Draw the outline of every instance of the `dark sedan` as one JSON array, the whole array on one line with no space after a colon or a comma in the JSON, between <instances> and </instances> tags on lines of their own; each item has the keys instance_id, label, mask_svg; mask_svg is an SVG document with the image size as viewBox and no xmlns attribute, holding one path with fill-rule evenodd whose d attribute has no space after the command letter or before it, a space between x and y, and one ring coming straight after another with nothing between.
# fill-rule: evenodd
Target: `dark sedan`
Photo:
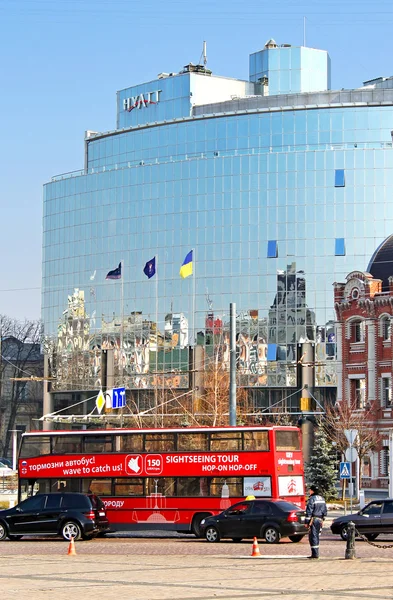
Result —
<instances>
[{"instance_id":1,"label":"dark sedan","mask_svg":"<svg viewBox=\"0 0 393 600\"><path fill-rule=\"evenodd\" d=\"M46 494L39 494L28 498L13 508L0 511L0 542L8 537L11 540L19 540L22 536L29 535L40 536L61 535L66 541L91 538L109 531L109 524L106 514L105 507L100 498L92 494L72 493L50 493Z\"/></svg>"},{"instance_id":2,"label":"dark sedan","mask_svg":"<svg viewBox=\"0 0 393 600\"><path fill-rule=\"evenodd\" d=\"M331 526L332 533L341 535L343 540L347 540L347 530L348 524L351 520L355 524L356 530L370 540L375 540L380 533L384 534L393 533L393 499L385 499L383 500L373 501L366 505L363 509L356 513L340 517L334 520Z\"/></svg>"},{"instance_id":3,"label":"dark sedan","mask_svg":"<svg viewBox=\"0 0 393 600\"><path fill-rule=\"evenodd\" d=\"M251 538L255 537L265 539L269 544L278 543L282 537L288 537L293 542L299 542L307 532L305 524L305 512L294 504L285 501L255 500L241 502L233 505L228 509L218 515L205 518L201 523L201 533L208 542L219 542L221 538L232 538L234 542L239 542L244 538Z\"/></svg>"}]
</instances>

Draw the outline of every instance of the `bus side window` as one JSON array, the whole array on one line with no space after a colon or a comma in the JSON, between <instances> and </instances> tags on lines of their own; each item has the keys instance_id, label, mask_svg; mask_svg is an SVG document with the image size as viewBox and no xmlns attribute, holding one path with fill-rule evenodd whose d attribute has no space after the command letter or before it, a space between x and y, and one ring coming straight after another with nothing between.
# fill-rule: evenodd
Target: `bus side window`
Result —
<instances>
[{"instance_id":1,"label":"bus side window","mask_svg":"<svg viewBox=\"0 0 393 600\"><path fill-rule=\"evenodd\" d=\"M116 452L122 452L126 453L133 452L143 452L143 434L138 434L130 433L116 436L115 447Z\"/></svg>"},{"instance_id":2,"label":"bus side window","mask_svg":"<svg viewBox=\"0 0 393 600\"><path fill-rule=\"evenodd\" d=\"M260 451L268 451L269 449L268 431L243 431L244 439L244 450L253 451L257 450Z\"/></svg>"},{"instance_id":3,"label":"bus side window","mask_svg":"<svg viewBox=\"0 0 393 600\"><path fill-rule=\"evenodd\" d=\"M177 451L208 451L208 435L206 432L200 433L188 433L178 433L177 438Z\"/></svg>"},{"instance_id":4,"label":"bus side window","mask_svg":"<svg viewBox=\"0 0 393 600\"><path fill-rule=\"evenodd\" d=\"M170 477L162 478L147 478L147 495L151 496L153 494L159 494L163 496L175 496L175 479Z\"/></svg>"},{"instance_id":5,"label":"bus side window","mask_svg":"<svg viewBox=\"0 0 393 600\"><path fill-rule=\"evenodd\" d=\"M223 490L223 486L226 485L229 490L229 497L243 497L243 477L216 477L211 479L210 488L210 495L215 497L222 496Z\"/></svg>"},{"instance_id":6,"label":"bus side window","mask_svg":"<svg viewBox=\"0 0 393 600\"><path fill-rule=\"evenodd\" d=\"M112 496L112 480L108 478L109 479L101 479L81 480L88 485L83 486L89 488L85 490L84 489L84 493L91 493L101 497L106 496Z\"/></svg>"},{"instance_id":7,"label":"bus side window","mask_svg":"<svg viewBox=\"0 0 393 600\"><path fill-rule=\"evenodd\" d=\"M207 478L191 477L178 477L177 480L177 496L184 497L192 497L207 496L207 486L206 489L206 493L200 493L204 490L201 484L203 479Z\"/></svg>"},{"instance_id":8,"label":"bus side window","mask_svg":"<svg viewBox=\"0 0 393 600\"><path fill-rule=\"evenodd\" d=\"M144 482L143 478L119 478L114 480L115 492L115 496L144 496Z\"/></svg>"},{"instance_id":9,"label":"bus side window","mask_svg":"<svg viewBox=\"0 0 393 600\"><path fill-rule=\"evenodd\" d=\"M82 449L81 436L74 435L66 436L68 435L60 436L61 435L52 437L52 454L66 454L81 453Z\"/></svg>"},{"instance_id":10,"label":"bus side window","mask_svg":"<svg viewBox=\"0 0 393 600\"><path fill-rule=\"evenodd\" d=\"M212 432L210 438L210 451L242 451L242 432L232 432L218 433Z\"/></svg>"},{"instance_id":11,"label":"bus side window","mask_svg":"<svg viewBox=\"0 0 393 600\"><path fill-rule=\"evenodd\" d=\"M151 434L147 433L145 436L145 452L170 452L175 451L175 437L173 433Z\"/></svg>"}]
</instances>

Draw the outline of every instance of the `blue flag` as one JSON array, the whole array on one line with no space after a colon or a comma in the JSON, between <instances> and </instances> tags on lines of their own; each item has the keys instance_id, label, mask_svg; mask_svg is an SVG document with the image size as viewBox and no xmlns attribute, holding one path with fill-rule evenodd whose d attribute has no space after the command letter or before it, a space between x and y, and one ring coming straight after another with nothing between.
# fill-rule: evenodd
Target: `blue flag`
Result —
<instances>
[{"instance_id":1,"label":"blue flag","mask_svg":"<svg viewBox=\"0 0 393 600\"><path fill-rule=\"evenodd\" d=\"M151 260L146 263L144 268L143 271L146 276L150 279L151 278L155 275L156 271L156 257L153 257Z\"/></svg>"},{"instance_id":2,"label":"blue flag","mask_svg":"<svg viewBox=\"0 0 393 600\"><path fill-rule=\"evenodd\" d=\"M118 267L115 269L108 272L106 276L106 279L116 280L121 279L121 262L120 262Z\"/></svg>"}]
</instances>

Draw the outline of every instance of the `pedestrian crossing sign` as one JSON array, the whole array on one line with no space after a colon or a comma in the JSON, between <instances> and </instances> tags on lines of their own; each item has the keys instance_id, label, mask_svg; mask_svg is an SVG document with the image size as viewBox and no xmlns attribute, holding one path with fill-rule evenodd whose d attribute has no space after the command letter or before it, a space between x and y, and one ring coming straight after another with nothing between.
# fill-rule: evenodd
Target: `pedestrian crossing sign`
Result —
<instances>
[{"instance_id":1,"label":"pedestrian crossing sign","mask_svg":"<svg viewBox=\"0 0 393 600\"><path fill-rule=\"evenodd\" d=\"M350 463L348 462L340 462L340 479L350 479L351 475L351 470Z\"/></svg>"}]
</instances>

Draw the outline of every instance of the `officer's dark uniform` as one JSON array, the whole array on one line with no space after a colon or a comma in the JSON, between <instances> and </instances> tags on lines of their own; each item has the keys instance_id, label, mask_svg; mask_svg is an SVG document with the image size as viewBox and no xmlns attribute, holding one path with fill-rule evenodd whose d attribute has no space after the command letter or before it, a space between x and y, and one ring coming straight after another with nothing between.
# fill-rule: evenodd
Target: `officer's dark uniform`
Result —
<instances>
[{"instance_id":1,"label":"officer's dark uniform","mask_svg":"<svg viewBox=\"0 0 393 600\"><path fill-rule=\"evenodd\" d=\"M324 498L318 494L318 489L314 486L309 487L313 493L308 500L306 508L306 522L309 526L309 541L311 549L311 556L308 558L319 559L319 537L323 522L327 514L327 507Z\"/></svg>"}]
</instances>

